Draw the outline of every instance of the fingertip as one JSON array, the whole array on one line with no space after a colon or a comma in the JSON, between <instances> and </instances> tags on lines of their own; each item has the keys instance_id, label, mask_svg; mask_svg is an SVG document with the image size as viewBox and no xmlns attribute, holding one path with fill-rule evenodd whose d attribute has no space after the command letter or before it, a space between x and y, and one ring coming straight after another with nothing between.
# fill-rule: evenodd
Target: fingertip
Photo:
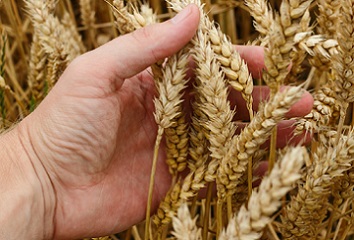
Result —
<instances>
[{"instance_id":1,"label":"fingertip","mask_svg":"<svg viewBox=\"0 0 354 240\"><path fill-rule=\"evenodd\" d=\"M171 19L171 23L176 24L181 24L181 23L185 24L188 26L194 27L197 28L199 22L200 16L200 11L197 5L193 4L189 4L189 5ZM183 23L183 22L187 21L187 23Z\"/></svg>"},{"instance_id":2,"label":"fingertip","mask_svg":"<svg viewBox=\"0 0 354 240\"><path fill-rule=\"evenodd\" d=\"M293 105L289 111L286 115L286 117L290 118L297 117L302 117L310 113L313 107L314 100L312 96L308 91L304 91L304 92L301 99Z\"/></svg>"},{"instance_id":3,"label":"fingertip","mask_svg":"<svg viewBox=\"0 0 354 240\"><path fill-rule=\"evenodd\" d=\"M260 46L248 46L236 45L235 48L238 52L239 53L241 58L246 62L249 70L253 78L261 78L263 72L265 68L264 55L264 48Z\"/></svg>"}]
</instances>

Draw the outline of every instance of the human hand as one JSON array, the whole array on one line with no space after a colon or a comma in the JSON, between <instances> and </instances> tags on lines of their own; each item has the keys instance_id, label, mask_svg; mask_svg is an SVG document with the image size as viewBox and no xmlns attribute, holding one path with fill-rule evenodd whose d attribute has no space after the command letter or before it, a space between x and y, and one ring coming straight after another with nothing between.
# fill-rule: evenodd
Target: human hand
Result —
<instances>
[{"instance_id":1,"label":"human hand","mask_svg":"<svg viewBox=\"0 0 354 240\"><path fill-rule=\"evenodd\" d=\"M24 148L42 185L42 191L52 194L43 200L47 213L43 222L53 223L51 238L69 239L103 235L121 231L144 219L152 158L157 128L153 116L154 108L152 99L155 95L155 87L151 76L148 71L142 71L152 64L176 52L186 44L193 36L197 27L199 16L198 8L192 4L174 20L148 27L125 36L120 37L105 45L76 59L66 70L56 85L34 112L22 121L16 129L21 137ZM170 187L171 178L164 160L164 150L161 146L155 181L153 207L155 209ZM301 109L300 115L307 114L307 109ZM306 95L301 102L310 100ZM297 104L292 109L298 109ZM247 51L253 51L251 47Z\"/></svg>"}]
</instances>

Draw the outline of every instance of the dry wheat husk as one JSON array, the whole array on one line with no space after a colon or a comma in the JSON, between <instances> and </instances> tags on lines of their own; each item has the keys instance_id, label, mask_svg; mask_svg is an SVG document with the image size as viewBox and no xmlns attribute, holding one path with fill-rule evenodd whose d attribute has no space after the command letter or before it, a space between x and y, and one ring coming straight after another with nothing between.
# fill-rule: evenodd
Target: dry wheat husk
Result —
<instances>
[{"instance_id":1,"label":"dry wheat husk","mask_svg":"<svg viewBox=\"0 0 354 240\"><path fill-rule=\"evenodd\" d=\"M273 11L270 7L267 1L261 0L246 0L245 3L249 9L249 13L250 13L254 20L254 24L255 28L261 35L262 41L268 42L264 39L267 35L270 27L273 21Z\"/></svg>"},{"instance_id":2,"label":"dry wheat husk","mask_svg":"<svg viewBox=\"0 0 354 240\"><path fill-rule=\"evenodd\" d=\"M132 32L136 29L137 25L134 25L134 21L131 19L131 15L128 11L126 6L124 5L124 1L122 0L114 0L112 3L112 11L116 19L115 24L121 35Z\"/></svg>"},{"instance_id":3,"label":"dry wheat husk","mask_svg":"<svg viewBox=\"0 0 354 240\"><path fill-rule=\"evenodd\" d=\"M66 30L63 37L66 38L70 46L69 51L69 61L71 61L82 54L86 52L87 50L82 40L82 38L75 24L69 13L64 13L63 17L61 21L62 24Z\"/></svg>"},{"instance_id":4,"label":"dry wheat husk","mask_svg":"<svg viewBox=\"0 0 354 240\"><path fill-rule=\"evenodd\" d=\"M247 239L260 239L263 231L267 224L271 222L271 216L278 210L281 205L281 199L285 196L288 191L292 189L295 182L301 178L300 170L302 167L307 153L305 149L300 147L296 147L291 149L290 149L274 167L269 175L263 179L258 191L254 191L251 196L247 205L243 205L237 215L234 216L230 222L226 230L222 234L219 239L221 240L225 239L238 239L242 240Z\"/></svg>"},{"instance_id":5,"label":"dry wheat husk","mask_svg":"<svg viewBox=\"0 0 354 240\"><path fill-rule=\"evenodd\" d=\"M120 0L114 0L112 3L112 10L116 20L115 24L120 32L120 34L124 34L132 32L135 30L158 22L157 17L153 10L150 7L148 3L144 3L139 5L139 9L131 5L132 12L131 13L125 5L124 6L124 1Z\"/></svg>"},{"instance_id":6,"label":"dry wheat husk","mask_svg":"<svg viewBox=\"0 0 354 240\"><path fill-rule=\"evenodd\" d=\"M260 33L263 39L261 44L266 47L266 64L267 70L270 74L265 73L264 78L265 82L272 88L276 88L276 85L283 84L286 74L287 76L287 82L294 82L297 76L302 70L301 65L305 57L304 52L299 50L295 51L293 47L294 43L294 37L297 33L311 31L310 20L309 7L312 1L307 0L301 1L292 1L284 0L281 2L279 15L277 14L273 14L271 8L267 6L267 2L262 0L250 0L245 3L251 9L250 13L255 21L255 27ZM291 72L287 71L290 64L287 60L291 60Z\"/></svg>"}]
</instances>

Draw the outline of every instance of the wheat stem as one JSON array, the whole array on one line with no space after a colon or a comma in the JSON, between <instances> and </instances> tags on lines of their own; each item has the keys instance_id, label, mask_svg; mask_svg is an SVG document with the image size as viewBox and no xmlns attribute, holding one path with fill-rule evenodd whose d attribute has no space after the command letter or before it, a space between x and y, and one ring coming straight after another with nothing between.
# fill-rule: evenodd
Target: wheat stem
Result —
<instances>
[{"instance_id":1,"label":"wheat stem","mask_svg":"<svg viewBox=\"0 0 354 240\"><path fill-rule=\"evenodd\" d=\"M209 183L207 189L207 195L205 203L205 207L203 224L202 233L202 239L204 240L208 240L209 226L209 218L211 206L212 192L214 183Z\"/></svg>"},{"instance_id":2,"label":"wheat stem","mask_svg":"<svg viewBox=\"0 0 354 240\"><path fill-rule=\"evenodd\" d=\"M150 220L151 208L153 193L155 181L155 176L157 164L159 149L164 130L160 125L157 132L156 142L155 140L154 154L152 164L150 180L149 187L148 197L146 214L145 233L145 240L148 240L150 235L150 230L149 232L150 226Z\"/></svg>"}]
</instances>

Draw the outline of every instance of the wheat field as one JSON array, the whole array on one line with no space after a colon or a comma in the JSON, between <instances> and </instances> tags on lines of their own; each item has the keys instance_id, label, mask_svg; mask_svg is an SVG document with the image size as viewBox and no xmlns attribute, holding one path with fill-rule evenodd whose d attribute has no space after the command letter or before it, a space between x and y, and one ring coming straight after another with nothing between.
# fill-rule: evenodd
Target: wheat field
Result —
<instances>
[{"instance_id":1,"label":"wheat field","mask_svg":"<svg viewBox=\"0 0 354 240\"><path fill-rule=\"evenodd\" d=\"M96 239L178 239L182 240L231 239L354 239L354 167L353 106L354 92L354 0L205 0L152 0L148 2L115 0L25 0L1 0L0 5L0 133L12 127L36 108L55 84L68 64L79 55L96 48L113 39L148 25L168 20L192 2L200 8L201 20L196 34L188 45L163 63L157 63L151 66L158 95L155 99L155 118L158 129L155 148L159 148L161 141L166 141L166 161L173 179L171 188L153 217L147 214L146 221L123 232ZM313 109L307 116L295 118L295 134L310 134L313 138L308 146L287 146L280 150L275 148L277 124L284 119L291 106L301 98L304 90L310 91L314 99ZM259 79L253 79L246 64L232 44L264 46L266 70ZM250 122L241 132L237 131L234 116L238 112L231 108L228 96L231 88L240 92L247 106ZM188 82L186 75L189 58L194 59L196 65L194 89L196 96L192 105L192 120L188 120L183 111L183 94ZM270 98L256 111L252 110L253 90L255 85L267 85L270 89ZM268 171L258 186L252 188L253 182L260 179L252 174L263 159L269 159ZM206 199L198 199L198 192L207 186ZM178 178L179 173L188 169L188 175L182 179ZM268 149L260 148L269 138L271 143ZM152 169L150 192L154 183L154 169ZM280 91L282 85L294 86ZM216 197L211 193L216 187ZM158 157L156 152L152 162Z\"/></svg>"}]
</instances>

